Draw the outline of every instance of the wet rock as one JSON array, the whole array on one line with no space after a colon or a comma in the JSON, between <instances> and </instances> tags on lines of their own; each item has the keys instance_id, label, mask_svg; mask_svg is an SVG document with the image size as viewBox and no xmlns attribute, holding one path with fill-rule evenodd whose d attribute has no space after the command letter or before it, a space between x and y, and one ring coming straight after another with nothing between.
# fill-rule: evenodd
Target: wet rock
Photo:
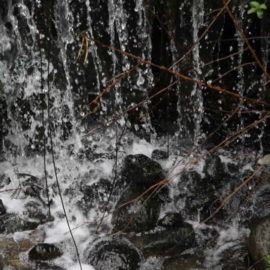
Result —
<instances>
[{"instance_id":1,"label":"wet rock","mask_svg":"<svg viewBox=\"0 0 270 270\"><path fill-rule=\"evenodd\" d=\"M0 237L0 248L1 252L0 261L0 269L24 270L28 270L33 269L30 264L20 259L20 253L25 251L32 247L33 243L28 239L23 239L15 241L12 237L6 237L2 236L4 237Z\"/></svg>"},{"instance_id":2,"label":"wet rock","mask_svg":"<svg viewBox=\"0 0 270 270\"><path fill-rule=\"evenodd\" d=\"M100 211L102 211L107 202L107 198L111 189L111 184L109 180L101 178L98 182L91 185L90 185L83 183L80 186L80 190L83 195L83 196L78 203L79 206L85 214L87 214L91 208L98 206Z\"/></svg>"},{"instance_id":3,"label":"wet rock","mask_svg":"<svg viewBox=\"0 0 270 270\"><path fill-rule=\"evenodd\" d=\"M29 198L29 197L35 200L43 205L43 207L47 208L48 206L48 201L46 187L45 179L42 179L30 174L23 173L19 173L18 176L20 178L21 184L21 191L18 195L18 197L23 198ZM53 185L50 187L53 192L55 192L55 185ZM54 203L53 202L50 198L49 204L50 204Z\"/></svg>"},{"instance_id":4,"label":"wet rock","mask_svg":"<svg viewBox=\"0 0 270 270\"><path fill-rule=\"evenodd\" d=\"M35 264L35 268L32 269L35 270L33 269L45 270L66 270L66 269L56 265L51 264L51 263L42 262L38 262Z\"/></svg>"},{"instance_id":5,"label":"wet rock","mask_svg":"<svg viewBox=\"0 0 270 270\"><path fill-rule=\"evenodd\" d=\"M250 254L254 264L255 269L258 270L263 270L268 269L269 265L266 260L270 253L270 218L269 216L267 217L255 222L251 226L251 232L249 237L248 248Z\"/></svg>"},{"instance_id":6,"label":"wet rock","mask_svg":"<svg viewBox=\"0 0 270 270\"><path fill-rule=\"evenodd\" d=\"M53 244L43 243L39 243L41 244L38 244L29 251L29 259L33 261L53 260L54 259L58 257L62 256L63 253L62 252L58 247Z\"/></svg>"},{"instance_id":7,"label":"wet rock","mask_svg":"<svg viewBox=\"0 0 270 270\"><path fill-rule=\"evenodd\" d=\"M4 233L8 234L9 233L13 233L21 231L32 230L38 227L39 224L36 222L28 221L21 218L15 214L11 213L10 213L0 216L0 233Z\"/></svg>"},{"instance_id":8,"label":"wet rock","mask_svg":"<svg viewBox=\"0 0 270 270\"><path fill-rule=\"evenodd\" d=\"M27 217L41 224L42 224L48 221L49 220L51 221L52 219L48 217L47 212L48 212L47 207L45 210L44 207L40 202L36 201L30 201L25 204L26 213Z\"/></svg>"},{"instance_id":9,"label":"wet rock","mask_svg":"<svg viewBox=\"0 0 270 270\"><path fill-rule=\"evenodd\" d=\"M19 173L18 176L21 179L22 183L22 189L25 196L29 196L33 197L38 198L40 197L40 193L42 190L44 186L41 182L41 180L37 177L29 174Z\"/></svg>"},{"instance_id":10,"label":"wet rock","mask_svg":"<svg viewBox=\"0 0 270 270\"><path fill-rule=\"evenodd\" d=\"M201 219L204 219L210 215L210 209L211 205L217 198L215 194L215 190L213 186L209 183L207 179L202 176L202 175L195 171L185 171L182 175L179 184L178 182L179 195L176 199L176 203L181 205L184 203L186 207L183 209L183 213L187 215L193 215L194 217L200 215Z\"/></svg>"},{"instance_id":11,"label":"wet rock","mask_svg":"<svg viewBox=\"0 0 270 270\"><path fill-rule=\"evenodd\" d=\"M220 205L220 196L224 187L225 186L239 178L239 173L236 177L236 171L230 171L229 167L223 163L221 159L218 155L214 155L206 158L202 171L197 171L196 167L193 168L182 173L181 178L178 184L179 191L179 195L177 199L177 204L181 204L185 203L186 206L183 212L188 215L193 215L194 217L199 215L201 220L203 220L210 216L213 211ZM215 219L221 218L224 219L224 215L226 215L226 212L223 208L216 216L215 214Z\"/></svg>"},{"instance_id":12,"label":"wet rock","mask_svg":"<svg viewBox=\"0 0 270 270\"><path fill-rule=\"evenodd\" d=\"M6 214L6 209L4 205L2 200L0 198L0 216Z\"/></svg>"},{"instance_id":13,"label":"wet rock","mask_svg":"<svg viewBox=\"0 0 270 270\"><path fill-rule=\"evenodd\" d=\"M263 218L270 215L270 185L268 184L266 185L265 185L260 186L262 187L256 188L256 190L253 197L253 204L252 208L253 212L253 217L258 219L259 218Z\"/></svg>"},{"instance_id":14,"label":"wet rock","mask_svg":"<svg viewBox=\"0 0 270 270\"><path fill-rule=\"evenodd\" d=\"M222 163L221 159L218 155L214 155L206 158L204 168L203 170L206 175L206 177L212 178L215 181L220 183L220 181L224 179L228 175L226 170L226 166Z\"/></svg>"},{"instance_id":15,"label":"wet rock","mask_svg":"<svg viewBox=\"0 0 270 270\"><path fill-rule=\"evenodd\" d=\"M166 213L166 215L158 221L157 225L167 228L172 228L176 227L177 228L181 227L184 223L182 215L180 213L176 213L168 212L170 213Z\"/></svg>"},{"instance_id":16,"label":"wet rock","mask_svg":"<svg viewBox=\"0 0 270 270\"><path fill-rule=\"evenodd\" d=\"M113 231L115 232L119 231L128 232L138 232L147 231L152 229L156 226L160 211L162 201L159 199L158 195L154 195L148 199L149 194L148 193L143 196L141 195L145 190L140 187L136 187L132 186L127 188L122 194L120 198L115 207L112 217L112 223L114 227Z\"/></svg>"},{"instance_id":17,"label":"wet rock","mask_svg":"<svg viewBox=\"0 0 270 270\"><path fill-rule=\"evenodd\" d=\"M107 238L101 239L96 241L91 247L90 251L87 251L86 258L87 256L87 262L95 267L96 270L108 270L106 269L115 270L138 270L141 262L144 261L140 251L132 244L128 240L124 238Z\"/></svg>"},{"instance_id":18,"label":"wet rock","mask_svg":"<svg viewBox=\"0 0 270 270\"><path fill-rule=\"evenodd\" d=\"M209 269L234 270L244 270L249 269L248 264L249 260L250 261L248 258L248 251L246 243L246 241L242 241L241 239L236 239L238 240L232 241L229 244L224 242L222 246L216 246L214 252L213 258L210 264L207 265L208 270Z\"/></svg>"},{"instance_id":19,"label":"wet rock","mask_svg":"<svg viewBox=\"0 0 270 270\"><path fill-rule=\"evenodd\" d=\"M145 257L161 255L159 256L167 256L177 254L187 249L194 247L196 243L194 230L190 224L184 223L181 227L177 228L168 228L160 230L153 231L140 234L128 236L131 241L141 250L142 250Z\"/></svg>"},{"instance_id":20,"label":"wet rock","mask_svg":"<svg viewBox=\"0 0 270 270\"><path fill-rule=\"evenodd\" d=\"M3 269L4 267L3 257L0 255L0 269Z\"/></svg>"},{"instance_id":21,"label":"wet rock","mask_svg":"<svg viewBox=\"0 0 270 270\"><path fill-rule=\"evenodd\" d=\"M144 186L148 186L148 187L157 182L164 179L165 177L162 169L160 165L160 164L153 160L142 154L138 154L136 155L129 155L125 158L124 163L124 165L122 169L121 175L125 183L130 184L139 184Z\"/></svg>"},{"instance_id":22,"label":"wet rock","mask_svg":"<svg viewBox=\"0 0 270 270\"><path fill-rule=\"evenodd\" d=\"M188 254L186 255L178 256L166 258L163 263L161 270L189 270L198 269L200 270L207 269L203 267L203 258L202 258L197 255Z\"/></svg>"},{"instance_id":23,"label":"wet rock","mask_svg":"<svg viewBox=\"0 0 270 270\"><path fill-rule=\"evenodd\" d=\"M165 150L156 149L154 150L153 151L151 157L152 159L159 160L164 160L168 158L169 157L168 152L164 151Z\"/></svg>"},{"instance_id":24,"label":"wet rock","mask_svg":"<svg viewBox=\"0 0 270 270\"><path fill-rule=\"evenodd\" d=\"M11 183L11 181L9 177L4 174L2 175L0 175L0 187L1 189L5 187L7 185Z\"/></svg>"},{"instance_id":25,"label":"wet rock","mask_svg":"<svg viewBox=\"0 0 270 270\"><path fill-rule=\"evenodd\" d=\"M159 215L161 206L168 196L168 190L166 186L156 192L155 189L148 189L153 185L165 178L164 174L160 165L151 159L143 155L128 155L124 161L123 169L121 173L122 179L128 184L126 188L122 193L115 207L112 218L112 223L114 227L113 231L138 232L147 231L153 229L156 225Z\"/></svg>"}]
</instances>

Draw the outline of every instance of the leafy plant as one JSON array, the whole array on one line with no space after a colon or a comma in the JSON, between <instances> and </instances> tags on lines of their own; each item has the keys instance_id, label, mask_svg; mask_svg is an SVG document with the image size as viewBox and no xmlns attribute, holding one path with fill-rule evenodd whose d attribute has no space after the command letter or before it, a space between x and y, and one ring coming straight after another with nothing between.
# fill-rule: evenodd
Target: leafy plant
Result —
<instances>
[{"instance_id":1,"label":"leafy plant","mask_svg":"<svg viewBox=\"0 0 270 270\"><path fill-rule=\"evenodd\" d=\"M262 4L256 1L252 1L248 4L250 4L250 8L247 13L250 14L256 13L256 14L259 19L262 19L263 17L264 10L268 9L267 8L266 4Z\"/></svg>"},{"instance_id":2,"label":"leafy plant","mask_svg":"<svg viewBox=\"0 0 270 270\"><path fill-rule=\"evenodd\" d=\"M264 270L270 270L270 255L268 255L264 257L264 260L266 265L266 269Z\"/></svg>"}]
</instances>

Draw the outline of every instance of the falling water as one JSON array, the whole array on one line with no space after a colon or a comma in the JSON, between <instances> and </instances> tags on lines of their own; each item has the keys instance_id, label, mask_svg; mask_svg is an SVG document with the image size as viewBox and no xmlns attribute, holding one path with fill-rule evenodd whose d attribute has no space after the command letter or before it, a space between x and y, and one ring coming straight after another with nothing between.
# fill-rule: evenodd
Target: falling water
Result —
<instances>
[{"instance_id":1,"label":"falling water","mask_svg":"<svg viewBox=\"0 0 270 270\"><path fill-rule=\"evenodd\" d=\"M237 35L236 47L232 47L232 54L236 48L239 53L236 58L228 58L226 66L220 59L227 43L221 39L235 40L235 32L231 36L228 19L220 18L215 29L209 31L210 47L204 48L200 35L210 21L209 17L219 9L214 2L204 0L155 2L139 0L79 1L62 0L54 1L18 1L4 0L5 4L0 4L0 106L0 113L2 128L0 135L1 165L4 169L5 178L12 179L6 188L15 189L21 186L20 174L33 176L44 181L44 163L46 163L54 221L42 225L45 231L44 241L63 244L65 254L56 264L71 267L76 260L61 207L58 191L55 187L53 160L50 154L53 149L56 159L56 170L58 174L67 211L82 258L86 261L85 248L97 238L111 231L111 212L123 187L118 183L117 190L108 195L108 190L115 186L123 159L130 154L144 154L150 157L154 150L166 149L164 141L170 146L169 157L158 160L168 173L170 194L162 213L178 210L196 228L199 213L203 211L202 203L211 208L213 203L208 196L215 202L233 189L242 178L252 171L257 154L264 151L263 140L267 142L266 122L256 135L256 140L260 142L260 149L255 149L244 140L245 146L253 148L249 157L236 156L237 149L215 153L213 165L210 161L208 171L204 169L207 163L205 151L187 156L184 148L190 149L194 146L200 146L206 133L210 133L225 120L223 113L232 109L235 104L240 105L240 112L237 119L225 124L216 134L215 144L221 143L231 131L239 130L253 118L242 118L241 112L250 108L242 102L233 98L226 104L226 96L181 79L171 89L163 90L177 78L167 72L170 67L196 80L214 80L235 93L248 96L262 81L252 73L254 81L250 82L244 64L244 43ZM249 232L233 217L221 230L218 223L215 228L217 232L216 243L203 251L204 266L217 269L227 256L222 253L231 248L236 254L242 254L243 241ZM12 204L23 205L14 210L23 216L24 206L31 198L20 194L9 193L1 197L10 212ZM151 258L145 262L141 269L153 270L162 264L161 260ZM234 80L219 77L235 65L239 66L233 76ZM244 195L240 194L228 208L237 211L236 205L241 205ZM266 66L269 60L269 42L264 43L263 57ZM203 229L197 240L200 249L208 239ZM220 180L220 168L226 177L226 183L216 183L213 174ZM209 62L217 60L218 64L204 65L207 60L203 50L209 51ZM52 130L54 149L48 140L49 124ZM239 10L239 18L246 16L246 11L242 5ZM96 234L96 226L101 221L101 235ZM251 25L250 21L242 20L240 26ZM249 211L242 211L238 217L248 220L244 215ZM207 104L212 106L215 112L208 112ZM139 58L129 57L124 53L129 53ZM266 92L268 88L265 84L261 91ZM47 10L52 2L54 10ZM192 173L182 178L183 172ZM184 54L182 61L174 65ZM153 67L151 62L162 67ZM205 224L207 230L213 228ZM191 54L185 54L191 48Z\"/></svg>"},{"instance_id":2,"label":"falling water","mask_svg":"<svg viewBox=\"0 0 270 270\"><path fill-rule=\"evenodd\" d=\"M200 80L202 72L201 67L202 64L200 58L200 42L198 42L200 36L199 33L200 28L204 25L204 0L197 1L195 0L193 1L192 10L193 33L193 42L194 46L193 53L193 66L195 74L194 79ZM194 116L195 120L194 127L194 144L197 144L200 138L201 134L201 123L203 115L203 104L202 89L196 84L194 84L194 87L191 93L191 97L194 101Z\"/></svg>"}]
</instances>

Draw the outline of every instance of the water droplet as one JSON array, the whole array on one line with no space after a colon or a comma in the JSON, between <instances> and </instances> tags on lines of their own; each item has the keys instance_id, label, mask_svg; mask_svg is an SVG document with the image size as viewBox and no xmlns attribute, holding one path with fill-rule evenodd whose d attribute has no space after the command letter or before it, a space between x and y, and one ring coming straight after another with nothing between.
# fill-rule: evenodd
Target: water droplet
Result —
<instances>
[{"instance_id":1,"label":"water droplet","mask_svg":"<svg viewBox=\"0 0 270 270\"><path fill-rule=\"evenodd\" d=\"M137 86L139 86L139 87L143 85L145 81L144 77L140 74L139 75L137 82Z\"/></svg>"}]
</instances>

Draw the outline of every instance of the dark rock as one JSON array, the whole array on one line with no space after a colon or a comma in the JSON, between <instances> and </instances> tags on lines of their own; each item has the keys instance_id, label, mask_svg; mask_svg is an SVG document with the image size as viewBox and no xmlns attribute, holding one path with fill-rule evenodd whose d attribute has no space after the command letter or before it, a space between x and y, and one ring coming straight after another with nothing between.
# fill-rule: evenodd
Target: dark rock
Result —
<instances>
[{"instance_id":1,"label":"dark rock","mask_svg":"<svg viewBox=\"0 0 270 270\"><path fill-rule=\"evenodd\" d=\"M6 209L1 199L0 200L0 216L6 214Z\"/></svg>"},{"instance_id":2,"label":"dark rock","mask_svg":"<svg viewBox=\"0 0 270 270\"><path fill-rule=\"evenodd\" d=\"M30 201L25 204L26 212L27 217L36 221L41 224L42 224L49 220L48 219L47 212L48 212L47 207L45 210L44 207L40 202L36 201Z\"/></svg>"},{"instance_id":3,"label":"dark rock","mask_svg":"<svg viewBox=\"0 0 270 270\"><path fill-rule=\"evenodd\" d=\"M4 233L5 231L5 225L3 221L3 220L0 219L0 233Z\"/></svg>"},{"instance_id":4,"label":"dark rock","mask_svg":"<svg viewBox=\"0 0 270 270\"><path fill-rule=\"evenodd\" d=\"M203 267L203 262L204 258L201 257L196 254L186 254L188 255L183 255L166 258L163 263L161 270L187 270L200 269L200 270L207 269Z\"/></svg>"},{"instance_id":5,"label":"dark rock","mask_svg":"<svg viewBox=\"0 0 270 270\"><path fill-rule=\"evenodd\" d=\"M11 213L12 214L7 214L0 216L0 233L14 233L20 231L32 230L38 227L39 224L37 222L33 222L25 220L21 218L15 214Z\"/></svg>"},{"instance_id":6,"label":"dark rock","mask_svg":"<svg viewBox=\"0 0 270 270\"><path fill-rule=\"evenodd\" d=\"M249 269L248 261L250 264L250 260L248 258L248 251L246 243L243 239L235 239L237 240L232 240L228 246L224 242L221 247L219 244L215 247L216 256L207 264L207 269L211 269L232 270L244 270Z\"/></svg>"},{"instance_id":7,"label":"dark rock","mask_svg":"<svg viewBox=\"0 0 270 270\"><path fill-rule=\"evenodd\" d=\"M4 260L2 256L0 254L0 269L4 269L4 261L3 263Z\"/></svg>"},{"instance_id":8,"label":"dark rock","mask_svg":"<svg viewBox=\"0 0 270 270\"><path fill-rule=\"evenodd\" d=\"M24 173L19 173L18 176L21 180L23 194L23 198L30 197L35 199L43 205L43 207L48 207L48 201L47 196L45 179L43 179L36 177L36 176ZM52 186L53 191L54 190L54 186ZM51 200L49 203L51 204L52 202Z\"/></svg>"},{"instance_id":9,"label":"dark rock","mask_svg":"<svg viewBox=\"0 0 270 270\"><path fill-rule=\"evenodd\" d=\"M159 160L164 160L168 158L169 157L168 152L167 152L163 150L156 149L154 150L153 151L151 157L152 159Z\"/></svg>"},{"instance_id":10,"label":"dark rock","mask_svg":"<svg viewBox=\"0 0 270 270\"><path fill-rule=\"evenodd\" d=\"M3 188L7 185L11 183L11 181L9 177L3 174L4 175L0 175L0 188Z\"/></svg>"},{"instance_id":11,"label":"dark rock","mask_svg":"<svg viewBox=\"0 0 270 270\"><path fill-rule=\"evenodd\" d=\"M209 183L207 179L197 172L192 170L190 171L186 171L181 175L181 179L178 184L179 195L176 199L178 205L179 202L180 204L185 203L185 208L183 209L183 213L195 216L200 215L201 219L204 219L210 215L210 207L212 203L216 201L217 197L215 196L216 192L213 186Z\"/></svg>"},{"instance_id":12,"label":"dark rock","mask_svg":"<svg viewBox=\"0 0 270 270\"><path fill-rule=\"evenodd\" d=\"M165 176L161 167L160 164L144 155L140 154L136 154L138 155L130 155L126 157L124 161L124 165L122 169L121 175L125 183L130 184L139 184L144 186L148 186L148 187L164 179L166 177Z\"/></svg>"},{"instance_id":13,"label":"dark rock","mask_svg":"<svg viewBox=\"0 0 270 270\"><path fill-rule=\"evenodd\" d=\"M32 197L39 198L40 196L40 194L43 188L43 186L39 178L29 174L23 174L22 173L18 174L18 176L22 181L23 191L26 196L30 196Z\"/></svg>"},{"instance_id":14,"label":"dark rock","mask_svg":"<svg viewBox=\"0 0 270 270\"><path fill-rule=\"evenodd\" d=\"M14 240L13 236L6 236L2 235L1 237L0 235L0 248L1 252L0 259L0 269L21 270L29 270L38 269L34 267L21 257L21 252L25 252L34 246L34 244L31 238L31 240L27 238Z\"/></svg>"},{"instance_id":15,"label":"dark rock","mask_svg":"<svg viewBox=\"0 0 270 270\"><path fill-rule=\"evenodd\" d=\"M258 219L259 218L263 218L270 215L270 185L263 185L257 189L256 190L253 197L253 217Z\"/></svg>"},{"instance_id":16,"label":"dark rock","mask_svg":"<svg viewBox=\"0 0 270 270\"><path fill-rule=\"evenodd\" d=\"M0 2L0 23L4 22L6 19L8 15L9 5L7 0L4 0Z\"/></svg>"},{"instance_id":17,"label":"dark rock","mask_svg":"<svg viewBox=\"0 0 270 270\"><path fill-rule=\"evenodd\" d=\"M126 188L122 193L115 207L112 218L112 223L114 226L114 231L137 232L147 231L153 229L156 225L159 215L161 204L168 199L168 190L166 186L156 192L155 189L146 190L156 183L166 178L165 177L161 167L158 163L143 155L139 154L137 155L130 155L125 158L123 168L121 174L122 179L128 184Z\"/></svg>"},{"instance_id":18,"label":"dark rock","mask_svg":"<svg viewBox=\"0 0 270 270\"><path fill-rule=\"evenodd\" d=\"M185 171L181 174L181 178L178 184L179 192L179 197L175 200L179 200L179 203L185 203L186 206L182 214L197 216L199 215L201 220L203 220L210 216L213 211L220 205L220 197L222 193L223 188L229 185L229 183L234 184L235 180L239 178L239 169L237 174L229 170L227 164L224 164L221 159L218 155L214 155L206 158L204 166L202 172L200 173L194 168ZM224 215L226 215L226 209L222 209L216 216L215 214L215 219L221 218L224 219ZM241 200L238 201L241 203Z\"/></svg>"},{"instance_id":19,"label":"dark rock","mask_svg":"<svg viewBox=\"0 0 270 270\"><path fill-rule=\"evenodd\" d=\"M174 228L174 227L178 228L182 226L184 224L182 215L179 213L175 213L169 212L171 213L166 213L166 215L158 221L157 225L167 228Z\"/></svg>"},{"instance_id":20,"label":"dark rock","mask_svg":"<svg viewBox=\"0 0 270 270\"><path fill-rule=\"evenodd\" d=\"M205 163L204 169L203 170L207 177L211 177L212 179L221 182L219 181L224 180L224 177L228 175L226 171L226 168L224 164L222 163L221 158L217 155L213 155L215 156L210 156L206 158Z\"/></svg>"},{"instance_id":21,"label":"dark rock","mask_svg":"<svg viewBox=\"0 0 270 270\"><path fill-rule=\"evenodd\" d=\"M248 248L250 254L254 264L255 269L258 270L263 270L268 269L269 265L265 259L263 259L269 257L270 251L270 218L269 216L255 222L251 226L251 232L249 237Z\"/></svg>"},{"instance_id":22,"label":"dark rock","mask_svg":"<svg viewBox=\"0 0 270 270\"><path fill-rule=\"evenodd\" d=\"M130 232L138 232L147 231L152 229L156 226L160 211L161 203L162 203L158 196L156 195L149 197L149 192L142 197L143 190L139 187L132 187L133 188L128 187L122 194L120 198L115 207L112 217L112 223L114 227L113 231L115 232L119 231Z\"/></svg>"},{"instance_id":23,"label":"dark rock","mask_svg":"<svg viewBox=\"0 0 270 270\"><path fill-rule=\"evenodd\" d=\"M105 211L104 206L106 205L109 194L112 187L110 181L106 179L101 178L98 182L91 185L85 184L81 184L80 186L80 190L83 195L83 196L78 203L79 206L85 214L87 214L91 208L98 206L99 207L99 211Z\"/></svg>"},{"instance_id":24,"label":"dark rock","mask_svg":"<svg viewBox=\"0 0 270 270\"><path fill-rule=\"evenodd\" d=\"M36 267L32 269L35 270L33 269L37 270L35 269L44 270L66 270L66 269L56 265L54 265L50 263L44 262L40 262L40 261L36 263Z\"/></svg>"},{"instance_id":25,"label":"dark rock","mask_svg":"<svg viewBox=\"0 0 270 270\"><path fill-rule=\"evenodd\" d=\"M124 238L107 238L101 239L96 241L91 247L90 251L87 251L86 258L87 256L87 262L95 267L96 270L108 270L106 269L115 270L138 270L139 266L143 259L140 251L132 244L128 240Z\"/></svg>"},{"instance_id":26,"label":"dark rock","mask_svg":"<svg viewBox=\"0 0 270 270\"><path fill-rule=\"evenodd\" d=\"M152 256L158 256L156 255L165 256L169 256L173 255L178 254L187 249L194 247L196 243L194 230L190 224L184 223L181 227L177 228L167 228L162 230L158 230L153 232L149 232L136 235L132 235L128 238L141 250L142 250L145 257Z\"/></svg>"},{"instance_id":27,"label":"dark rock","mask_svg":"<svg viewBox=\"0 0 270 270\"><path fill-rule=\"evenodd\" d=\"M53 244L43 243L39 243L41 244L38 244L29 251L29 259L34 261L45 260L51 260L61 256L63 254L59 248Z\"/></svg>"}]
</instances>

